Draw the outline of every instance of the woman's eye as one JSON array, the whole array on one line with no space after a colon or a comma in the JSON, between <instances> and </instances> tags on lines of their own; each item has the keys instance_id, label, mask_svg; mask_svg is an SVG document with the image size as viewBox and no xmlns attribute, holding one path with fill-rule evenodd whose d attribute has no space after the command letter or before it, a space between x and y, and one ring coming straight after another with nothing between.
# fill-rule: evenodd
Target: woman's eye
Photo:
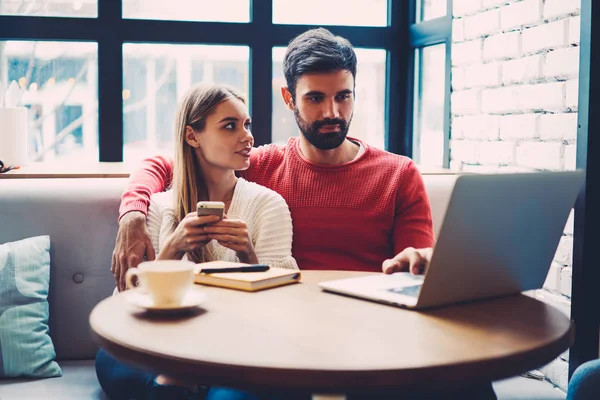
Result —
<instances>
[{"instance_id":1,"label":"woman's eye","mask_svg":"<svg viewBox=\"0 0 600 400\"><path fill-rule=\"evenodd\" d=\"M244 125L245 127L245 129L250 130L251 128L251 123L249 122Z\"/></svg>"},{"instance_id":2,"label":"woman's eye","mask_svg":"<svg viewBox=\"0 0 600 400\"><path fill-rule=\"evenodd\" d=\"M234 130L235 128L235 123L232 122L227 124L223 127L226 129L230 130Z\"/></svg>"}]
</instances>

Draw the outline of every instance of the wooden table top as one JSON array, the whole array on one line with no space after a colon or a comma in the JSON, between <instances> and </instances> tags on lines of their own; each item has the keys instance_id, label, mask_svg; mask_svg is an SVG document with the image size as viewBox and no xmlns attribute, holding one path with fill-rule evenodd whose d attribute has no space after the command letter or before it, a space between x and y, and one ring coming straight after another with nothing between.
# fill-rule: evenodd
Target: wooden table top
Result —
<instances>
[{"instance_id":1,"label":"wooden table top","mask_svg":"<svg viewBox=\"0 0 600 400\"><path fill-rule=\"evenodd\" d=\"M320 390L362 390L374 387L399 389L422 385L458 383L479 379L494 380L518 374L548 362L570 347L574 338L571 321L557 309L527 296L521 295L424 311L412 311L324 292L315 284L321 281L364 275L369 273L335 271L303 271L302 283L254 293L219 288L197 287L208 295L207 300L197 312L180 316L151 316L129 304L124 294L108 298L97 305L89 316L92 332L101 346L118 357L158 372L169 373L203 383L247 387L281 387Z\"/></svg>"}]
</instances>

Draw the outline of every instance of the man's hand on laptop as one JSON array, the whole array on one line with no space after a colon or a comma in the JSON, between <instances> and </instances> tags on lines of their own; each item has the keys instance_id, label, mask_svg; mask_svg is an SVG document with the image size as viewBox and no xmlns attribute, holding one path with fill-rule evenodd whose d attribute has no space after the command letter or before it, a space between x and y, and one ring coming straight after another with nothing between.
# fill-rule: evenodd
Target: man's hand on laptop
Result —
<instances>
[{"instance_id":1,"label":"man's hand on laptop","mask_svg":"<svg viewBox=\"0 0 600 400\"><path fill-rule=\"evenodd\" d=\"M111 271L117 283L118 291L126 290L125 277L128 268L137 267L140 262L144 261L144 255L147 261L155 260L155 253L146 224L146 217L142 212L133 211L127 213L121 218L114 249L112 259Z\"/></svg>"},{"instance_id":2,"label":"man's hand on laptop","mask_svg":"<svg viewBox=\"0 0 600 400\"><path fill-rule=\"evenodd\" d=\"M433 251L433 248L425 248L417 249L410 247L408 247L391 259L385 260L382 265L382 269L385 274L391 274L397 272L409 272L416 275L419 274L424 274L425 270L431 259Z\"/></svg>"}]
</instances>

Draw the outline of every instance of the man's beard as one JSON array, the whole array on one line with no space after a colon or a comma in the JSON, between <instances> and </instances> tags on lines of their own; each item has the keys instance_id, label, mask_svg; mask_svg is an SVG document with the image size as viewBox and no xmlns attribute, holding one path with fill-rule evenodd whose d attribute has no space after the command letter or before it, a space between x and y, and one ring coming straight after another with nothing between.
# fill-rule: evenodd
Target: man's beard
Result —
<instances>
[{"instance_id":1,"label":"man's beard","mask_svg":"<svg viewBox=\"0 0 600 400\"><path fill-rule=\"evenodd\" d=\"M352 118L347 122L345 120L337 118L331 119L318 120L310 124L302 119L296 106L294 110L295 119L300 130L309 143L320 150L330 150L339 147L344 141L347 135ZM339 132L322 133L318 130L325 125L339 125Z\"/></svg>"}]
</instances>

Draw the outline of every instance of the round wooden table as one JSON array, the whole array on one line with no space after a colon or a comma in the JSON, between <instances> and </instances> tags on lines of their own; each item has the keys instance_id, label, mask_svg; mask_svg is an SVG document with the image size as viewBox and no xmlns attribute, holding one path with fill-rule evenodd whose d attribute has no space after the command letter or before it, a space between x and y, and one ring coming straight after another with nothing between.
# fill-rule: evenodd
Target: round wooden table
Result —
<instances>
[{"instance_id":1,"label":"round wooden table","mask_svg":"<svg viewBox=\"0 0 600 400\"><path fill-rule=\"evenodd\" d=\"M305 389L313 392L343 392L374 389L399 390L430 385L452 385L482 380L489 381L516 375L549 362L571 346L574 332L571 321L557 309L529 297L522 295L416 312L324 292L316 284L321 281L367 275L363 273L336 271L302 271L302 283L254 293L199 286L209 297L198 311L180 316L151 316L129 304L124 293L104 300L95 307L90 316L91 329L99 344L119 359L156 371L206 384L250 388L274 388Z\"/></svg>"}]
</instances>

